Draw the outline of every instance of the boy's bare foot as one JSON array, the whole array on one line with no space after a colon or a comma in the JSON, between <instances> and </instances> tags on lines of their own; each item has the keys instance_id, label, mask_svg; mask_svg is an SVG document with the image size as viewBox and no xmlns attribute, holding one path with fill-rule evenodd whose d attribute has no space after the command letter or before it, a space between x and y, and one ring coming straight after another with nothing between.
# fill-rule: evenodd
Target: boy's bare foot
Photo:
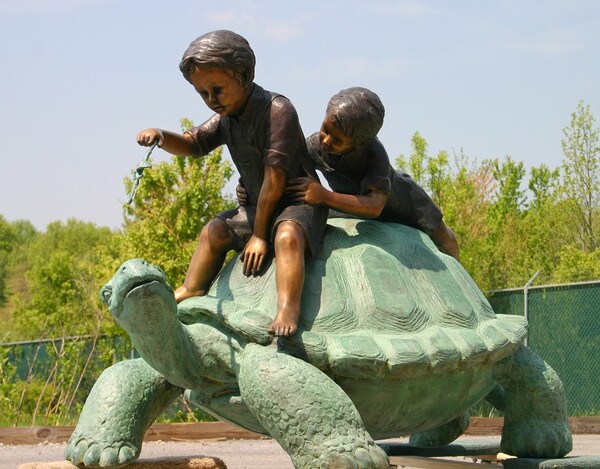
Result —
<instances>
[{"instance_id":1,"label":"boy's bare foot","mask_svg":"<svg viewBox=\"0 0 600 469\"><path fill-rule=\"evenodd\" d=\"M293 335L297 330L297 323L299 315L299 311L292 311L280 309L271 325L267 328L267 332L273 336L286 337Z\"/></svg>"},{"instance_id":2,"label":"boy's bare foot","mask_svg":"<svg viewBox=\"0 0 600 469\"><path fill-rule=\"evenodd\" d=\"M177 304L178 303L188 298L196 296L203 296L203 292L199 290L188 290L188 288L182 285L176 289L174 293Z\"/></svg>"}]
</instances>

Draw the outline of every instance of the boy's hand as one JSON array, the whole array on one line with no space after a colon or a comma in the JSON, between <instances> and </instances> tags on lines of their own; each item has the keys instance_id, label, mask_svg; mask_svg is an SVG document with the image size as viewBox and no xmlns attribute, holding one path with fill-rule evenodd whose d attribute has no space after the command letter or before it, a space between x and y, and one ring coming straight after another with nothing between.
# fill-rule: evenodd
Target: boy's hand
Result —
<instances>
[{"instance_id":1,"label":"boy's hand","mask_svg":"<svg viewBox=\"0 0 600 469\"><path fill-rule=\"evenodd\" d=\"M236 188L236 195L238 202L239 206L246 206L248 201L247 192L245 188L242 184L238 184Z\"/></svg>"},{"instance_id":2,"label":"boy's hand","mask_svg":"<svg viewBox=\"0 0 600 469\"><path fill-rule=\"evenodd\" d=\"M253 234L252 236L246 244L241 254L240 259L243 263L243 272L245 276L256 275L260 272L269 251L268 243L265 240L260 238Z\"/></svg>"},{"instance_id":3,"label":"boy's hand","mask_svg":"<svg viewBox=\"0 0 600 469\"><path fill-rule=\"evenodd\" d=\"M318 180L308 177L301 177L289 181L286 191L290 200L295 203L306 203L310 205L319 205L325 202L325 199L327 190L322 186Z\"/></svg>"},{"instance_id":4,"label":"boy's hand","mask_svg":"<svg viewBox=\"0 0 600 469\"><path fill-rule=\"evenodd\" d=\"M164 137L163 132L159 129L147 129L138 133L136 139L138 143L143 146L151 146L156 141L159 148L164 144Z\"/></svg>"}]
</instances>

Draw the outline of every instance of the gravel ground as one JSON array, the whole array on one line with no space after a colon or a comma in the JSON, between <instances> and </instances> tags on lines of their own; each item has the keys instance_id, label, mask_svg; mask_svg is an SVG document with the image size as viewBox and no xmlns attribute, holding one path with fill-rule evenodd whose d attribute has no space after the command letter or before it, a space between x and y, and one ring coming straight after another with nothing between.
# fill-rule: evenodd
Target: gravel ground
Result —
<instances>
[{"instance_id":1,"label":"gravel ground","mask_svg":"<svg viewBox=\"0 0 600 469\"><path fill-rule=\"evenodd\" d=\"M223 460L229 469L293 469L290 459L277 443L269 439L260 440L212 440L169 442L149 442L144 444L140 458L147 459L172 456L191 457L208 456L217 457ZM63 454L66 444L46 444L13 446L0 444L0 469L16 469L19 465L29 462L47 462L63 460ZM570 456L600 455L600 435L574 435L574 449ZM487 440L487 438L463 437L456 442L478 440ZM490 440L497 440L499 437L489 437Z\"/></svg>"}]
</instances>

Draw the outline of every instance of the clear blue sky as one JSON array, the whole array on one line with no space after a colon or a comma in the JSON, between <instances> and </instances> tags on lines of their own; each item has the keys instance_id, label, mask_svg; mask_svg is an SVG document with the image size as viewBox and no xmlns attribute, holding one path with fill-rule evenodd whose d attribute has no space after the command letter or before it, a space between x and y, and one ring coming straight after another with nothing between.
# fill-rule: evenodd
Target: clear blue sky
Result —
<instances>
[{"instance_id":1,"label":"clear blue sky","mask_svg":"<svg viewBox=\"0 0 600 469\"><path fill-rule=\"evenodd\" d=\"M257 57L256 81L265 88L285 94L296 105L306 136L319 128L328 98L344 87L365 86L379 94L386 107L386 120L380 136L391 157L410 152L410 136L417 130L428 140L430 153L463 149L467 155L478 160L509 155L529 167L544 164L556 168L562 161L561 135L580 99L586 102L600 121L600 2L594 0L442 1L362 0L243 1L33 0L0 0L0 214L9 220L26 219L42 230L49 222L74 218L117 229L122 223L121 203L126 199L123 182L146 153L133 139L138 131L149 126L178 130L181 116L200 124L211 114L178 70L178 61L191 40L214 29L232 29L249 39ZM169 158L163 151L154 153L157 160Z\"/></svg>"}]
</instances>

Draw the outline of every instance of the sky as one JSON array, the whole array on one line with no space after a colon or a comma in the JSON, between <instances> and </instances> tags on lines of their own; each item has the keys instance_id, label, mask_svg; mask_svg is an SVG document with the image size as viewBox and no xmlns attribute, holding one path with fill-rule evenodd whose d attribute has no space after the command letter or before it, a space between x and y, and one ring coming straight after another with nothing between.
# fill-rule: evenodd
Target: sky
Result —
<instances>
[{"instance_id":1,"label":"sky","mask_svg":"<svg viewBox=\"0 0 600 469\"><path fill-rule=\"evenodd\" d=\"M27 219L42 231L51 222L73 218L118 230L123 225L122 206L127 199L124 183L147 152L134 141L138 131L151 127L180 131L180 118L190 118L198 125L212 115L178 70L179 59L191 41L206 32L228 28L246 37L257 56L255 81L265 88L286 95L295 105L306 136L319 129L328 99L342 89L359 85L377 92L386 107L386 119L379 136L393 161L399 154L409 155L411 137L417 130L428 142L430 156L444 149L451 154L462 151L473 161L510 156L529 168L543 164L555 169L562 163L561 133L581 99L600 121L600 2L593 0L444 1L422 0L304 0L300 1L264 0L171 0L0 0L0 214L7 220ZM156 149L152 156L155 162L171 158L166 152ZM234 181L225 190L234 193Z\"/></svg>"}]
</instances>

